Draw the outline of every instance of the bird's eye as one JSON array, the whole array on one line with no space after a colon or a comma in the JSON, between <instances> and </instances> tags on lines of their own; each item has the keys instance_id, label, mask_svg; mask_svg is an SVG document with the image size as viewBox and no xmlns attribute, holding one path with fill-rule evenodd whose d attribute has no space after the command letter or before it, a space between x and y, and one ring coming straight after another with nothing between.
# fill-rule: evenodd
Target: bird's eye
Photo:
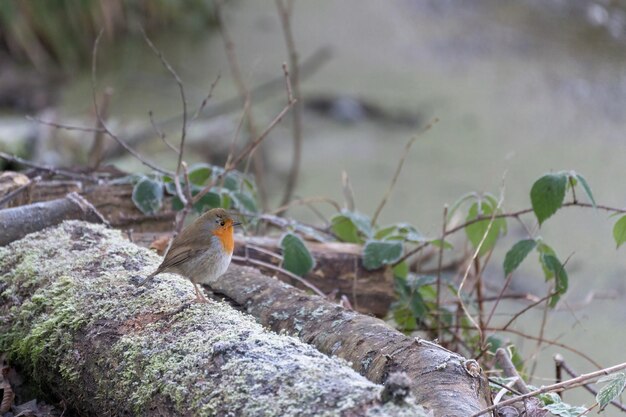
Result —
<instances>
[{"instance_id":1,"label":"bird's eye","mask_svg":"<svg viewBox=\"0 0 626 417\"><path fill-rule=\"evenodd\" d=\"M220 223L221 226L224 226L225 224L224 220L223 222L222 220Z\"/></svg>"}]
</instances>

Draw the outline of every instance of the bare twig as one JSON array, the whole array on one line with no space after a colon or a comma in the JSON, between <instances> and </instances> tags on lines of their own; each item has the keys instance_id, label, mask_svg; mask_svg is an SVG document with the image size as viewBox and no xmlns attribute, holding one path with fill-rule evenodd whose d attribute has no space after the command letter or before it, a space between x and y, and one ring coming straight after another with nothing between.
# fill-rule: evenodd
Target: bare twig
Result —
<instances>
[{"instance_id":1,"label":"bare twig","mask_svg":"<svg viewBox=\"0 0 626 417\"><path fill-rule=\"evenodd\" d=\"M212 96L215 88L221 77L219 73L216 78L212 84L211 85L209 91L207 95L203 100L191 119L191 121L195 121L199 116L206 106L208 102Z\"/></svg>"},{"instance_id":2,"label":"bare twig","mask_svg":"<svg viewBox=\"0 0 626 417\"><path fill-rule=\"evenodd\" d=\"M354 195L353 191L348 174L344 169L342 172L342 189L343 191L345 204L348 211L353 211L355 208Z\"/></svg>"},{"instance_id":3,"label":"bare twig","mask_svg":"<svg viewBox=\"0 0 626 417\"><path fill-rule=\"evenodd\" d=\"M556 354L554 357L555 364L557 365L557 369L562 369L566 372L573 378L578 378L579 376L565 361L563 357L559 354ZM626 411L626 406L618 401L614 400L610 403L622 411ZM595 397L598 392L592 387L588 384L583 384L583 387L591 393ZM557 378L557 380L561 378Z\"/></svg>"},{"instance_id":4,"label":"bare twig","mask_svg":"<svg viewBox=\"0 0 626 417\"><path fill-rule=\"evenodd\" d=\"M141 32L147 44L154 53L159 59L162 65L170 74L177 84L181 98L183 111L182 116L182 122L181 133L176 171L173 179L176 189L178 197L185 206L191 205L191 199L186 197L181 187L180 181L180 177L183 161L184 149L186 137L188 116L186 95L183 83L180 77L171 65L166 59L163 54L151 41L142 27L140 27ZM191 185L187 182L185 186L190 189ZM191 195L190 190L187 190L187 194ZM184 221L184 215L181 222ZM180 225L176 228L180 229Z\"/></svg>"},{"instance_id":5,"label":"bare twig","mask_svg":"<svg viewBox=\"0 0 626 417\"><path fill-rule=\"evenodd\" d=\"M490 412L502 406L509 405L540 394L568 389L588 381L594 380L605 375L608 375L626 368L626 363L622 363L617 365L586 374L580 376L560 383L542 387L538 389L510 399L493 406L488 407L481 411L472 415L471 417L477 417Z\"/></svg>"},{"instance_id":6,"label":"bare twig","mask_svg":"<svg viewBox=\"0 0 626 417\"><path fill-rule=\"evenodd\" d=\"M93 170L97 170L101 163L104 155L104 136L105 132L101 130L94 133L94 140L91 148L88 154L88 166ZM113 93L113 88L106 88L102 97L100 106L102 118L104 120L108 119L110 100ZM99 119L97 122L97 128L101 129L102 126Z\"/></svg>"},{"instance_id":7,"label":"bare twig","mask_svg":"<svg viewBox=\"0 0 626 417\"><path fill-rule=\"evenodd\" d=\"M39 118L31 116L25 116L26 119L30 121L60 129L71 131L78 131L92 133L106 133L106 129L95 127L87 127L77 126L60 123L49 121L43 120Z\"/></svg>"},{"instance_id":8,"label":"bare twig","mask_svg":"<svg viewBox=\"0 0 626 417\"><path fill-rule=\"evenodd\" d=\"M498 348L495 352L496 360L502 369L506 377L514 377L518 379L515 382L514 386L520 394L526 394L530 391L518 373L514 365L511 360L507 351L503 348Z\"/></svg>"},{"instance_id":9,"label":"bare twig","mask_svg":"<svg viewBox=\"0 0 626 417\"><path fill-rule=\"evenodd\" d=\"M441 240L438 254L438 258L436 288L436 312L438 315L440 311L441 299L441 279L443 258L444 240ZM446 204L443 211L442 236L445 236L447 224L448 207ZM438 338L441 340L443 333L443 329L441 329L441 326L438 326Z\"/></svg>"},{"instance_id":10,"label":"bare twig","mask_svg":"<svg viewBox=\"0 0 626 417\"><path fill-rule=\"evenodd\" d=\"M74 179L83 181L94 182L98 183L99 179L98 178L69 171L46 165L36 163L32 161L29 161L19 157L2 152L0 152L0 158L4 159L4 160L20 164L26 166L51 173L52 174Z\"/></svg>"},{"instance_id":11,"label":"bare twig","mask_svg":"<svg viewBox=\"0 0 626 417\"><path fill-rule=\"evenodd\" d=\"M160 173L171 176L172 173L145 159L141 154L131 147L123 140L110 130L104 119L99 107L97 97L97 85L96 80L97 56L99 45L103 32L103 30L101 30L95 40L92 52L92 77L91 81L92 87L92 93L93 103L96 115L101 126L105 133L108 135L133 156L143 164Z\"/></svg>"},{"instance_id":12,"label":"bare twig","mask_svg":"<svg viewBox=\"0 0 626 417\"><path fill-rule=\"evenodd\" d=\"M289 110L293 103L288 103L270 123L263 133L253 141L248 143L235 159L232 161L230 166L224 168L223 172L202 190L194 196L194 203L198 201L211 190L211 188L221 180L227 173L231 171L245 158L258 147L257 146L267 137L270 132L282 119Z\"/></svg>"},{"instance_id":13,"label":"bare twig","mask_svg":"<svg viewBox=\"0 0 626 417\"><path fill-rule=\"evenodd\" d=\"M229 65L232 75L240 96L244 103L251 100L250 92L245 82L236 56L234 43L223 18L222 13L222 1L215 1L215 13L219 29L223 39ZM262 155L255 152L257 146L252 147L250 152L245 156L250 156L254 164L255 176L260 201L263 209L267 210L267 194L264 180L265 169ZM251 138L259 138L258 129L252 111L248 110L245 114Z\"/></svg>"},{"instance_id":14,"label":"bare twig","mask_svg":"<svg viewBox=\"0 0 626 417\"><path fill-rule=\"evenodd\" d=\"M296 186L300 169L302 148L302 128L300 83L299 74L299 59L292 31L291 21L293 6L293 1L276 0L276 5L281 22L282 29L289 57L289 66L291 69L291 73L289 77L293 91L293 97L299 102L294 105L292 116L292 122L293 146L292 163L281 205L287 204L292 197Z\"/></svg>"},{"instance_id":15,"label":"bare twig","mask_svg":"<svg viewBox=\"0 0 626 417\"><path fill-rule=\"evenodd\" d=\"M440 119L435 118L420 132L409 140L406 144L397 166L396 170L391 182L384 195L372 218L371 223L373 225L375 224L391 193L397 181L402 169L404 162L406 158L409 153L411 147L415 141L425 133L429 131Z\"/></svg>"},{"instance_id":16,"label":"bare twig","mask_svg":"<svg viewBox=\"0 0 626 417\"><path fill-rule=\"evenodd\" d=\"M252 264L273 270L299 282L314 292L321 297L326 298L326 295L319 289L309 282L303 278L275 265L261 261L256 259L239 256L235 255L231 258L235 261L243 262Z\"/></svg>"},{"instance_id":17,"label":"bare twig","mask_svg":"<svg viewBox=\"0 0 626 417\"><path fill-rule=\"evenodd\" d=\"M165 145L176 154L179 155L180 153L179 149L178 149L168 142L166 138L166 134L162 131L154 120L154 116L152 111L151 110L147 113L149 114L149 118L152 128L153 126L154 131Z\"/></svg>"},{"instance_id":18,"label":"bare twig","mask_svg":"<svg viewBox=\"0 0 626 417\"><path fill-rule=\"evenodd\" d=\"M307 205L311 203L315 203L320 202L327 203L331 205L338 211L342 210L341 209L340 205L334 200L327 197L307 197L309 198L304 198L290 201L289 203L282 206L270 212L270 214L278 214L283 212L287 210L291 207L297 205Z\"/></svg>"}]
</instances>

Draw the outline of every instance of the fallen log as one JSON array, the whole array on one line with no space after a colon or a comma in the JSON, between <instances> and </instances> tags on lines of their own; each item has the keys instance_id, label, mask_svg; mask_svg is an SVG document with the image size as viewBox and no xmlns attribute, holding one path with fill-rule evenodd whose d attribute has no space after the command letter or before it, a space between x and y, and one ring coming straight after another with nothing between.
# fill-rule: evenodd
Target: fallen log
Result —
<instances>
[{"instance_id":1,"label":"fallen log","mask_svg":"<svg viewBox=\"0 0 626 417\"><path fill-rule=\"evenodd\" d=\"M71 221L33 234L0 249L0 351L9 353L10 360L20 365L47 391L70 404L77 412L91 415L280 416L427 416L412 400L387 392L381 396L382 387L367 380L348 367L344 361L329 357L292 337L269 332L251 318L221 302L193 303L193 289L187 280L172 274L160 274L148 288L137 288L133 283L153 271L160 261L156 255L125 240L119 232L83 222ZM400 400L383 402L381 398Z\"/></svg>"},{"instance_id":2,"label":"fallen log","mask_svg":"<svg viewBox=\"0 0 626 417\"><path fill-rule=\"evenodd\" d=\"M77 220L84 220L97 223L106 223L106 221L102 216L89 202L79 195L73 192L60 199L21 206L0 210L0 246L21 238L28 234L46 227L57 225L63 221L72 219Z\"/></svg>"},{"instance_id":3,"label":"fallen log","mask_svg":"<svg viewBox=\"0 0 626 417\"><path fill-rule=\"evenodd\" d=\"M397 371L405 372L412 381L410 391L421 405L433 411L435 416L466 417L486 408L491 402L487 379L476 361L466 359L434 343L405 336L378 319L347 310L321 297L307 294L280 281L264 275L251 267L231 267L228 272L208 285L212 291L223 296L257 318L259 322L277 332L284 332L295 335L324 353L342 358L349 362L356 371L377 383L386 383L389 375Z\"/></svg>"}]
</instances>

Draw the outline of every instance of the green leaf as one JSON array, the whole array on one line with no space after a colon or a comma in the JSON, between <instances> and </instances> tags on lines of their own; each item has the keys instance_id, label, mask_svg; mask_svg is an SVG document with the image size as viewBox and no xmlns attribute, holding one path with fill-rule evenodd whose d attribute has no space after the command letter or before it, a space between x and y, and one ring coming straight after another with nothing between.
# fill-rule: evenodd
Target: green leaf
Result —
<instances>
[{"instance_id":1,"label":"green leaf","mask_svg":"<svg viewBox=\"0 0 626 417\"><path fill-rule=\"evenodd\" d=\"M588 408L577 406L573 406L569 404L565 403L559 401L545 406L541 409L546 410L555 415L563 417L579 417L583 415Z\"/></svg>"},{"instance_id":2,"label":"green leaf","mask_svg":"<svg viewBox=\"0 0 626 417\"><path fill-rule=\"evenodd\" d=\"M618 249L626 240L626 215L624 215L616 222L613 228L613 236L615 240Z\"/></svg>"},{"instance_id":3,"label":"green leaf","mask_svg":"<svg viewBox=\"0 0 626 417\"><path fill-rule=\"evenodd\" d=\"M221 205L221 199L219 194L212 192L208 192L197 202L193 206L195 211L200 214L210 209L220 207ZM194 195L198 193L197 192L192 194Z\"/></svg>"},{"instance_id":4,"label":"green leaf","mask_svg":"<svg viewBox=\"0 0 626 417\"><path fill-rule=\"evenodd\" d=\"M299 223L295 223L294 227L296 231L307 238L311 240L315 240L319 242L329 242L330 240L328 236L320 232L313 227L303 224Z\"/></svg>"},{"instance_id":5,"label":"green leaf","mask_svg":"<svg viewBox=\"0 0 626 417\"><path fill-rule=\"evenodd\" d=\"M490 229L489 225L492 219L488 219L482 220L466 226L465 230L468 237L474 248L478 247L485 234L487 235L479 252L481 256L489 252L495 245L497 240L501 233L506 233L506 222L504 218L494 218ZM486 201L477 201L470 208L466 221L471 221L481 216L490 217L498 205L493 205ZM500 214L499 208L496 214Z\"/></svg>"},{"instance_id":6,"label":"green leaf","mask_svg":"<svg viewBox=\"0 0 626 417\"><path fill-rule=\"evenodd\" d=\"M543 264L547 270L551 271L552 275L555 279L555 294L550 299L549 307L555 307L559 300L561 295L562 295L568 290L568 276L563 264L554 255L548 254L542 254L540 258Z\"/></svg>"},{"instance_id":7,"label":"green leaf","mask_svg":"<svg viewBox=\"0 0 626 417\"><path fill-rule=\"evenodd\" d=\"M558 258L553 248L546 244L539 238L537 245L537 250L539 253L539 260L543 270L545 279L547 281L555 276L552 271L545 266L542 256L545 254L548 254Z\"/></svg>"},{"instance_id":8,"label":"green leaf","mask_svg":"<svg viewBox=\"0 0 626 417\"><path fill-rule=\"evenodd\" d=\"M394 267L393 270L394 276L400 278L405 278L408 276L409 272L409 266L407 262L403 261Z\"/></svg>"},{"instance_id":9,"label":"green leaf","mask_svg":"<svg viewBox=\"0 0 626 417\"><path fill-rule=\"evenodd\" d=\"M331 220L331 228L332 232L336 235L338 239L344 242L357 243L361 243L362 241L359 236L357 227L354 224L350 218L342 214L339 214L334 216Z\"/></svg>"},{"instance_id":10,"label":"green leaf","mask_svg":"<svg viewBox=\"0 0 626 417\"><path fill-rule=\"evenodd\" d=\"M256 201L249 193L236 191L231 194L232 197L236 205L240 211L247 211L252 213L256 213L259 211L257 205Z\"/></svg>"},{"instance_id":11,"label":"green leaf","mask_svg":"<svg viewBox=\"0 0 626 417\"><path fill-rule=\"evenodd\" d=\"M331 229L333 232L341 241L353 243L363 243L367 239L371 238L373 234L373 231L368 217L357 212L353 212L344 210L339 214L335 215L331 220Z\"/></svg>"},{"instance_id":12,"label":"green leaf","mask_svg":"<svg viewBox=\"0 0 626 417\"><path fill-rule=\"evenodd\" d=\"M212 169L210 165L206 164L195 164L190 167L188 172L189 176L189 180L192 184L196 185L201 186L205 185L206 181L211 177L212 173Z\"/></svg>"},{"instance_id":13,"label":"green leaf","mask_svg":"<svg viewBox=\"0 0 626 417\"><path fill-rule=\"evenodd\" d=\"M621 395L626 386L626 374L619 372L601 378L597 382L606 382L607 384L599 390L596 396L596 400L600 406L600 412L612 401Z\"/></svg>"},{"instance_id":14,"label":"green leaf","mask_svg":"<svg viewBox=\"0 0 626 417\"><path fill-rule=\"evenodd\" d=\"M406 223L398 223L381 229L376 232L374 236L375 240L402 240L415 243L421 243L427 241L425 237L421 235L415 227Z\"/></svg>"},{"instance_id":15,"label":"green leaf","mask_svg":"<svg viewBox=\"0 0 626 417\"><path fill-rule=\"evenodd\" d=\"M391 264L398 260L402 256L403 250L403 243L398 241L376 241L368 241L365 246L363 252L363 266L368 270L374 270L386 265Z\"/></svg>"},{"instance_id":16,"label":"green leaf","mask_svg":"<svg viewBox=\"0 0 626 417\"><path fill-rule=\"evenodd\" d=\"M162 183L147 178L143 178L134 186L132 194L132 200L136 207L145 215L151 215L156 213L162 206L164 193Z\"/></svg>"},{"instance_id":17,"label":"green leaf","mask_svg":"<svg viewBox=\"0 0 626 417\"><path fill-rule=\"evenodd\" d=\"M525 240L518 241L506 254L503 264L504 271L507 276L519 267L519 266L531 251L536 247L537 243L534 239L529 239Z\"/></svg>"},{"instance_id":18,"label":"green leaf","mask_svg":"<svg viewBox=\"0 0 626 417\"><path fill-rule=\"evenodd\" d=\"M596 203L592 193L591 189L586 180L583 176L575 172L575 176L581 184L586 193L594 208L596 207Z\"/></svg>"},{"instance_id":19,"label":"green leaf","mask_svg":"<svg viewBox=\"0 0 626 417\"><path fill-rule=\"evenodd\" d=\"M442 240L440 239L436 239L428 241L430 244L438 248L441 248L442 244ZM443 248L446 249L453 249L454 247L452 244L447 241L444 240L443 243Z\"/></svg>"},{"instance_id":20,"label":"green leaf","mask_svg":"<svg viewBox=\"0 0 626 417\"><path fill-rule=\"evenodd\" d=\"M315 264L314 258L313 257L301 238L293 233L286 233L283 237L280 242L283 253L283 268L299 276L304 276L312 270Z\"/></svg>"},{"instance_id":21,"label":"green leaf","mask_svg":"<svg viewBox=\"0 0 626 417\"><path fill-rule=\"evenodd\" d=\"M471 199L475 199L477 200L479 199L479 195L475 192L472 192L465 194L455 201L450 208L447 213L447 221L451 220L454 214L459 208L463 203Z\"/></svg>"},{"instance_id":22,"label":"green leaf","mask_svg":"<svg viewBox=\"0 0 626 417\"><path fill-rule=\"evenodd\" d=\"M557 211L562 205L565 195L567 183L567 175L562 172L554 174L547 174L538 179L532 186L530 194L532 206L540 225Z\"/></svg>"}]
</instances>

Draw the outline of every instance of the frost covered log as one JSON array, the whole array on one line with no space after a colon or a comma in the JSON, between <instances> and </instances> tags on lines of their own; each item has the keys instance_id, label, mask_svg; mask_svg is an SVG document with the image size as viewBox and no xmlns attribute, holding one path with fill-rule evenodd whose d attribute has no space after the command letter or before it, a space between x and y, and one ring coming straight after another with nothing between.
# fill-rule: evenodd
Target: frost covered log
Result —
<instances>
[{"instance_id":1,"label":"frost covered log","mask_svg":"<svg viewBox=\"0 0 626 417\"><path fill-rule=\"evenodd\" d=\"M379 383L387 383L388 377L398 371L405 372L411 380L410 390L419 403L428 409L434 411L435 416L464 417L471 415L492 404L487 379L476 361L469 360L434 343L408 337L385 324L382 320L345 309L318 296L309 295L282 282L262 274L253 268L231 266L226 274L210 284L211 290L227 297L230 301L256 317L263 324L275 331L296 335L302 340L313 345L322 352L342 358L351 363L353 368L370 380Z\"/></svg>"},{"instance_id":2,"label":"frost covered log","mask_svg":"<svg viewBox=\"0 0 626 417\"><path fill-rule=\"evenodd\" d=\"M0 292L1 296L0 351L7 352L14 364L18 364L45 389L65 401L82 414L103 415L336 416L419 416L425 413L409 398L401 404L379 401L382 387L369 381L352 370L340 359L330 358L295 338L270 332L252 319L222 302L192 303L193 289L187 280L174 275L162 274L147 288L137 289L132 283L154 270L160 261L156 255L125 240L120 233L100 226L71 220L0 248Z\"/></svg>"}]
</instances>

